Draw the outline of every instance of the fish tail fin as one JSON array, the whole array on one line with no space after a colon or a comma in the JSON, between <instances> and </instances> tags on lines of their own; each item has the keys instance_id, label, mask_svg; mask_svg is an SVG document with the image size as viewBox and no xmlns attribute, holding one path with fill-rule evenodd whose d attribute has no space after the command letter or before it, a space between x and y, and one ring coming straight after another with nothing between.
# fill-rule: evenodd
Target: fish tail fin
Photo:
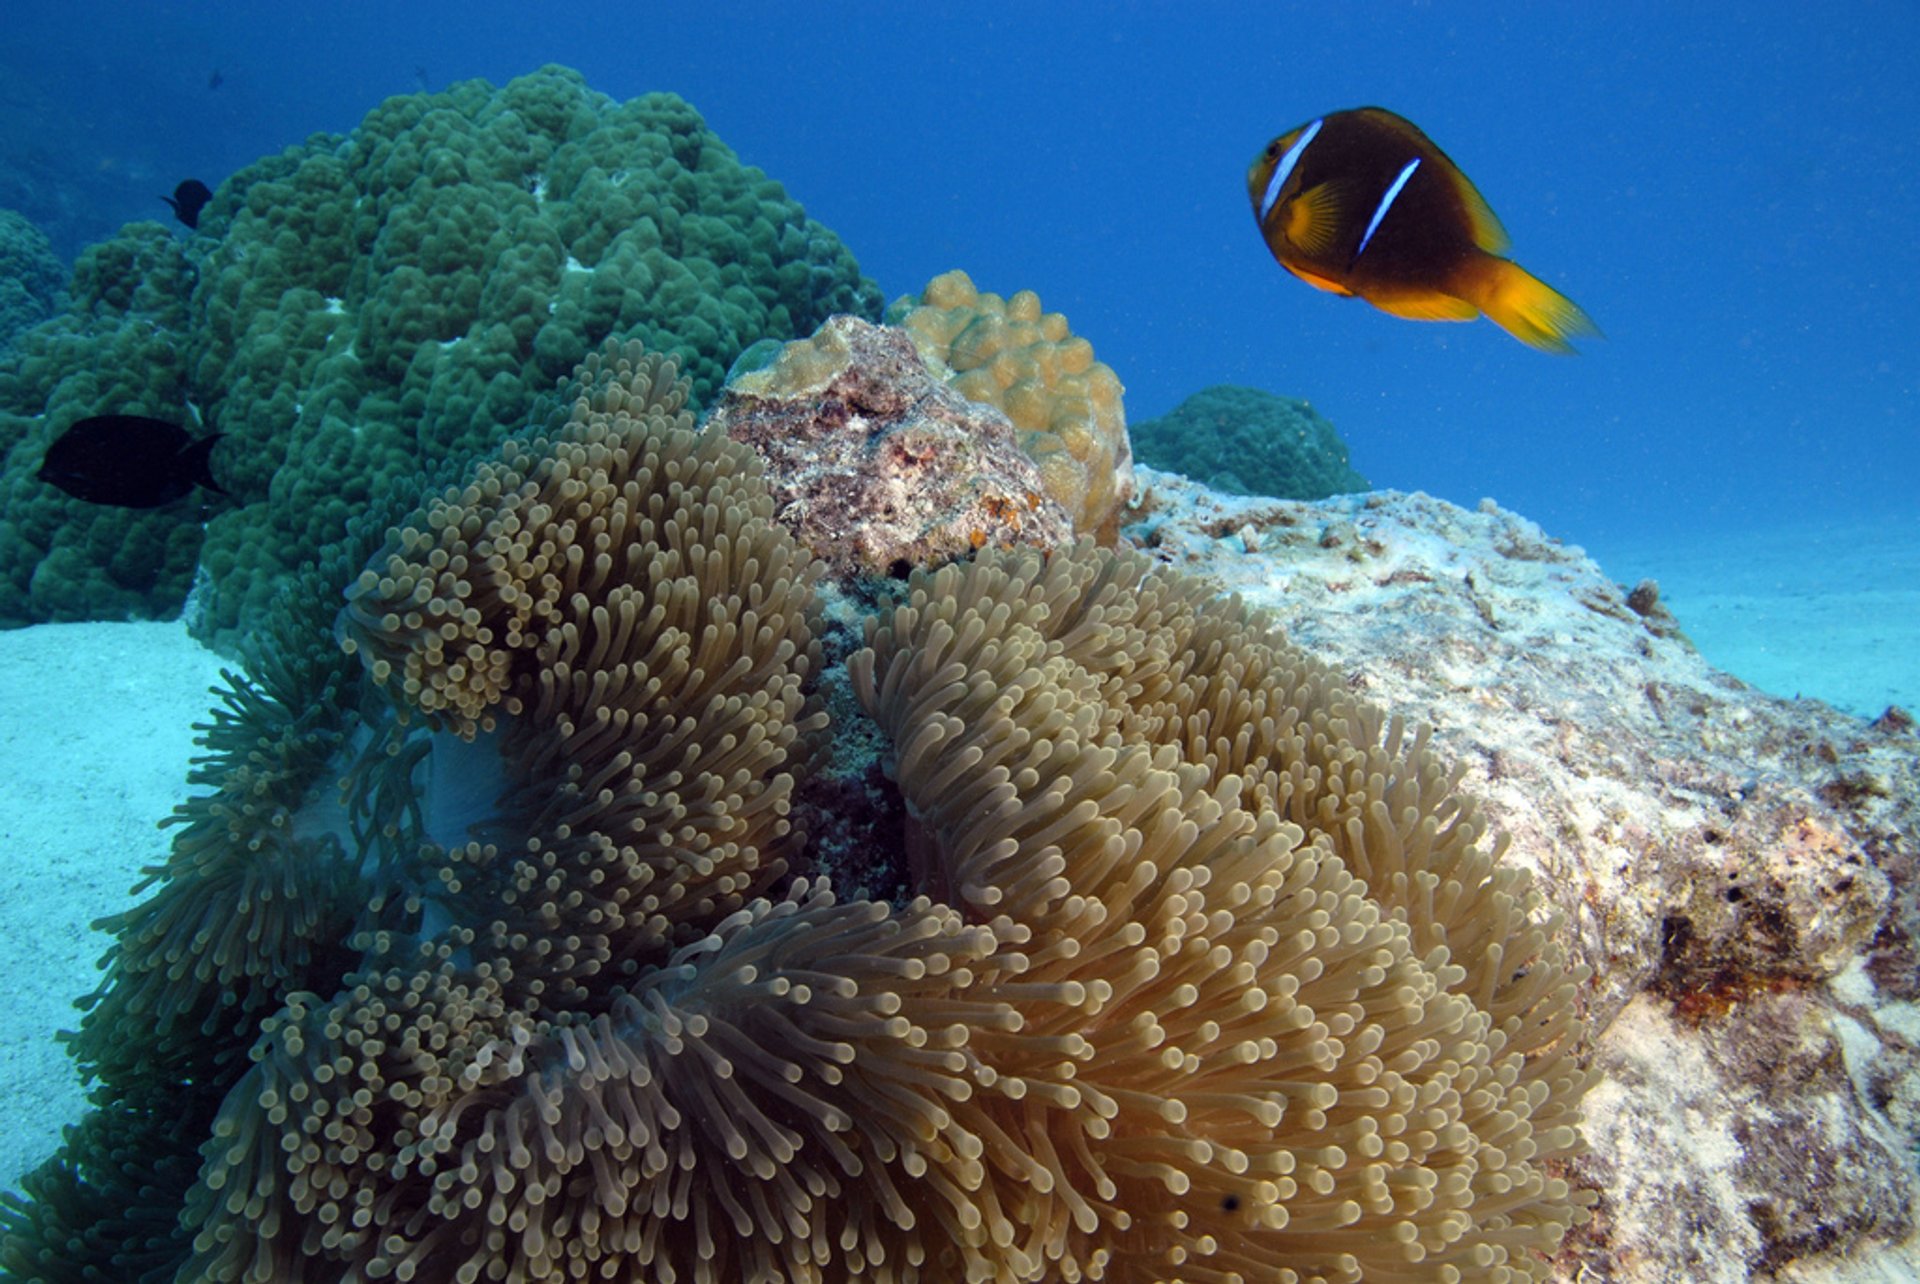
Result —
<instances>
[{"instance_id":1,"label":"fish tail fin","mask_svg":"<svg viewBox=\"0 0 1920 1284\"><path fill-rule=\"evenodd\" d=\"M1570 355L1576 352L1571 339L1603 337L1597 325L1572 301L1509 260L1489 255L1482 258L1468 277L1468 289L1462 294L1497 324L1524 343L1541 350Z\"/></svg>"},{"instance_id":2,"label":"fish tail fin","mask_svg":"<svg viewBox=\"0 0 1920 1284\"><path fill-rule=\"evenodd\" d=\"M213 477L210 464L210 457L213 446L220 440L223 434L216 433L192 442L180 456L195 483L223 496L229 494Z\"/></svg>"}]
</instances>

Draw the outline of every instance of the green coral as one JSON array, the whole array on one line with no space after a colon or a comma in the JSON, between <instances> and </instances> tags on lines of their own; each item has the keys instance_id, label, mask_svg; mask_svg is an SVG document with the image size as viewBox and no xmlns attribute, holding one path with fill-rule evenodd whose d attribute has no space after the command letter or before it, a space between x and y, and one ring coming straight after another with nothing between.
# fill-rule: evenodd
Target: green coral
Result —
<instances>
[{"instance_id":1,"label":"green coral","mask_svg":"<svg viewBox=\"0 0 1920 1284\"><path fill-rule=\"evenodd\" d=\"M1347 446L1332 424L1307 403L1249 387L1217 385L1193 394L1167 415L1131 426L1135 457L1149 466L1186 475L1217 490L1235 494L1307 500L1371 489L1369 481L1350 466Z\"/></svg>"},{"instance_id":2,"label":"green coral","mask_svg":"<svg viewBox=\"0 0 1920 1284\"><path fill-rule=\"evenodd\" d=\"M59 305L67 273L45 234L27 218L12 210L0 209L0 348L6 347L18 333L47 319Z\"/></svg>"},{"instance_id":3,"label":"green coral","mask_svg":"<svg viewBox=\"0 0 1920 1284\"><path fill-rule=\"evenodd\" d=\"M199 565L206 577L193 624L216 642L254 625L292 569L337 537L350 516L396 480L488 447L535 415L536 398L605 338L634 338L678 358L700 399L718 389L733 358L760 337L796 338L836 311L877 318L881 296L840 242L760 171L744 165L679 97L654 93L623 104L589 90L575 72L551 66L497 88L481 80L383 102L348 136L321 135L233 175L203 214L199 235L175 250L161 229L130 228L108 245L119 255L171 255L157 276L124 275L128 290L162 295L164 316L142 317L127 302L100 316L84 301L25 339L27 351L0 371L0 448L12 447L0 484L9 500L0 545L13 579L0 583L0 622L176 612ZM139 517L77 505L31 479L45 444L77 418L112 410L188 418L190 402L207 428L226 434L213 468L240 503L215 510L201 541L199 498ZM149 552L139 566L118 568L89 548L123 552L136 540ZM152 352L162 341L176 356L156 367Z\"/></svg>"},{"instance_id":4,"label":"green coral","mask_svg":"<svg viewBox=\"0 0 1920 1284\"><path fill-rule=\"evenodd\" d=\"M110 410L189 423L188 298L195 272L177 240L158 223L137 223L83 253L74 272L68 305L59 316L22 334L0 370L0 625L151 615L179 605L189 589L203 538L197 499L158 510L132 510L82 504L36 478L45 446L75 421Z\"/></svg>"}]
</instances>

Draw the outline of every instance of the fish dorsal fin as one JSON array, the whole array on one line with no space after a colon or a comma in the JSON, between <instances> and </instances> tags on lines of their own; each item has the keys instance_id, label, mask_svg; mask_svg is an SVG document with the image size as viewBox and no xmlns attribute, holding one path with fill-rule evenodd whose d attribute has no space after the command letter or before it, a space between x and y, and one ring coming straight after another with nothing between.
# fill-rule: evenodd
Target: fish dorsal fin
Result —
<instances>
[{"instance_id":1,"label":"fish dorsal fin","mask_svg":"<svg viewBox=\"0 0 1920 1284\"><path fill-rule=\"evenodd\" d=\"M1472 238L1476 246L1490 254L1503 255L1510 249L1510 239L1503 226L1485 199L1458 168L1449 164L1448 168L1456 184L1468 217Z\"/></svg>"},{"instance_id":2,"label":"fish dorsal fin","mask_svg":"<svg viewBox=\"0 0 1920 1284\"><path fill-rule=\"evenodd\" d=\"M1355 109L1354 114L1409 140L1419 152L1437 165L1459 198L1466 214L1472 239L1477 247L1491 254L1504 254L1510 247L1509 236L1488 203L1462 171L1420 128L1396 113L1377 107Z\"/></svg>"},{"instance_id":3,"label":"fish dorsal fin","mask_svg":"<svg viewBox=\"0 0 1920 1284\"><path fill-rule=\"evenodd\" d=\"M1343 180L1329 180L1301 192L1290 202L1285 212L1284 232L1289 241L1309 255L1322 255L1329 252L1342 225L1343 213L1350 203L1351 185Z\"/></svg>"}]
</instances>

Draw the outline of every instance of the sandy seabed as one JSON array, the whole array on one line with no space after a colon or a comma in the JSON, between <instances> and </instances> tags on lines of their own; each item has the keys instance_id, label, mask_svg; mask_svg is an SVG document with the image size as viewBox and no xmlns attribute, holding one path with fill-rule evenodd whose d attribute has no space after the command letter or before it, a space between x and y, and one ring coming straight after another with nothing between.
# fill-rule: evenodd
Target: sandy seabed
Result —
<instances>
[{"instance_id":1,"label":"sandy seabed","mask_svg":"<svg viewBox=\"0 0 1920 1284\"><path fill-rule=\"evenodd\" d=\"M1623 545L1589 549L1612 579L1631 585L1643 576L1657 579L1661 598L1708 662L1774 695L1820 699L1834 708L1871 719L1893 704L1920 716L1920 509L1907 521L1781 525L1762 531L1703 538L1684 544Z\"/></svg>"},{"instance_id":2,"label":"sandy seabed","mask_svg":"<svg viewBox=\"0 0 1920 1284\"><path fill-rule=\"evenodd\" d=\"M0 1028L0 1101L7 1103L0 1133L0 1185L9 1188L57 1146L62 1125L79 1119L85 1103L81 1085L54 1031L77 1027L76 997L98 985L97 963L111 942L89 924L132 904L129 892L144 868L165 860L171 835L157 825L186 795L190 760L196 752L192 723L203 721L213 702L210 692L226 662L191 640L181 622L50 624L0 633L0 841L0 974L9 978L9 999Z\"/></svg>"}]
</instances>

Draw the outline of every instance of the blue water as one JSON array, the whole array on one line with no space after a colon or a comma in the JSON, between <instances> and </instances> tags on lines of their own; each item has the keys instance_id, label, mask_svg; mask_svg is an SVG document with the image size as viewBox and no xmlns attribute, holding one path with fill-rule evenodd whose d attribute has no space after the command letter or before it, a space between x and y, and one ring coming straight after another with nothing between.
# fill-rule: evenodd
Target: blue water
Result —
<instances>
[{"instance_id":1,"label":"blue water","mask_svg":"<svg viewBox=\"0 0 1920 1284\"><path fill-rule=\"evenodd\" d=\"M130 218L165 216L156 196L189 174L211 182L316 130L347 131L382 97L480 75L499 83L548 61L570 64L615 98L668 88L688 98L740 155L782 181L894 297L955 266L988 290L1036 289L1123 377L1130 418L1157 416L1203 385L1232 381L1311 399L1348 437L1355 465L1378 485L1424 490L1467 505L1489 495L1588 548L1630 547L1793 520L1914 522L1920 456L1920 14L1914 4L1602 4L920 5L341 3L288 15L258 4L11 0L0 45L0 200L55 228L65 254ZM1325 111L1372 102L1416 120L1473 178L1512 232L1515 258L1583 305L1608 335L1574 359L1525 349L1491 324L1415 324L1312 291L1281 272L1256 236L1243 185L1247 162L1270 137Z\"/></svg>"}]
</instances>

